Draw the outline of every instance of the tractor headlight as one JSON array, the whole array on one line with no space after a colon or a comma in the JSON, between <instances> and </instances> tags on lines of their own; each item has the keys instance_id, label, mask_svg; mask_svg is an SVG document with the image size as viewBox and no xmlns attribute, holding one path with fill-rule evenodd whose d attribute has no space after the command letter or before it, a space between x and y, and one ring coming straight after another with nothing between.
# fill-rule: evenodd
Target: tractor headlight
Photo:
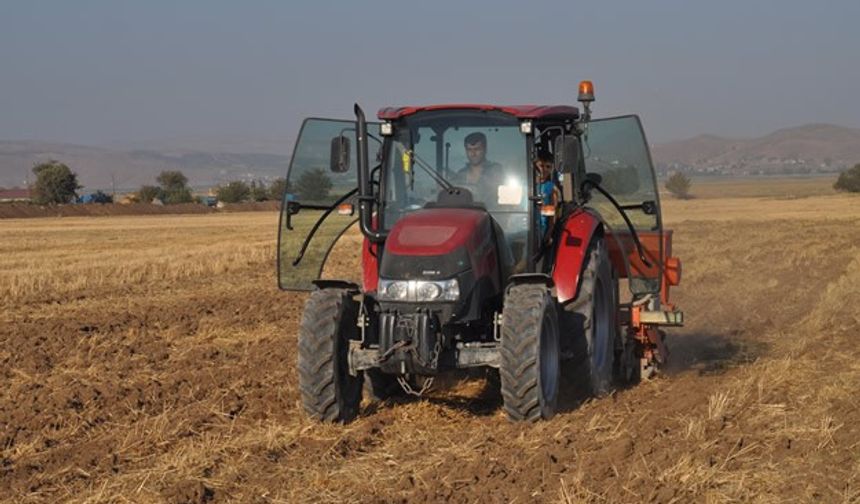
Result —
<instances>
[{"instance_id":1,"label":"tractor headlight","mask_svg":"<svg viewBox=\"0 0 860 504\"><path fill-rule=\"evenodd\" d=\"M416 286L416 299L422 301L431 301L440 297L442 290L440 286L431 282L422 282L421 284Z\"/></svg>"},{"instance_id":2,"label":"tractor headlight","mask_svg":"<svg viewBox=\"0 0 860 504\"><path fill-rule=\"evenodd\" d=\"M408 282L404 281L394 281L388 282L380 281L380 294L383 295L386 299L402 301L407 300L408 294Z\"/></svg>"},{"instance_id":3,"label":"tractor headlight","mask_svg":"<svg viewBox=\"0 0 860 504\"><path fill-rule=\"evenodd\" d=\"M423 280L390 280L380 279L378 286L378 296L379 300L398 301L418 301L422 302L433 301L454 301L459 299L460 294L458 280L452 279L439 281Z\"/></svg>"}]
</instances>

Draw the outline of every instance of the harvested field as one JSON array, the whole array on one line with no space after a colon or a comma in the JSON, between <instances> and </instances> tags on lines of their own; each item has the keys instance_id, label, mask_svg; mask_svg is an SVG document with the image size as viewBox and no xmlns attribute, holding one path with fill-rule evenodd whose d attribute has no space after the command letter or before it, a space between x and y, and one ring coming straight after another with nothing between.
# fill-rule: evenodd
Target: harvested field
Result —
<instances>
[{"instance_id":1,"label":"harvested field","mask_svg":"<svg viewBox=\"0 0 860 504\"><path fill-rule=\"evenodd\" d=\"M108 216L204 214L223 212L264 211L272 211L279 208L279 202L273 201L264 202L250 202L227 204L218 209L195 203L190 203L170 205L155 205L143 203L123 204L84 204L45 206L27 203L0 203L0 219L11 219L59 217Z\"/></svg>"},{"instance_id":2,"label":"harvested field","mask_svg":"<svg viewBox=\"0 0 860 504\"><path fill-rule=\"evenodd\" d=\"M666 201L666 221L675 231L675 252L684 260L684 279L673 295L687 314L688 326L670 331L671 365L663 377L600 400L585 400L570 386L561 413L551 421L528 425L509 423L500 408L501 398L482 381L450 381L427 400L365 404L358 420L346 426L316 424L301 412L295 372L296 336L304 295L277 291L274 267L277 213L0 220L0 497L0 501L29 502L724 502L858 502L860 495L860 366L855 356L860 350L860 199L846 196L811 196L802 199L754 198ZM334 268L355 273L345 262Z\"/></svg>"},{"instance_id":3,"label":"harvested field","mask_svg":"<svg viewBox=\"0 0 860 504\"><path fill-rule=\"evenodd\" d=\"M697 198L723 198L727 197L792 199L816 196L824 196L836 194L833 185L837 179L837 175L817 175L815 176L766 176L739 178L729 177L696 177L692 179L691 194Z\"/></svg>"}]
</instances>

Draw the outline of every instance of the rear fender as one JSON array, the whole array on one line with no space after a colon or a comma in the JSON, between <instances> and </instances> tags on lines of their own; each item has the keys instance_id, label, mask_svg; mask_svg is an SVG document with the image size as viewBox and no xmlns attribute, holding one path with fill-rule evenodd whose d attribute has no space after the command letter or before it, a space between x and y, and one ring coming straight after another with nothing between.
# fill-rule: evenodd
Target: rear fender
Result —
<instances>
[{"instance_id":1,"label":"rear fender","mask_svg":"<svg viewBox=\"0 0 860 504\"><path fill-rule=\"evenodd\" d=\"M578 208L565 221L556 243L555 260L552 271L552 280L556 288L557 298L560 303L565 303L575 299L579 289L582 271L589 245L594 236L604 232L599 218L587 211Z\"/></svg>"}]
</instances>

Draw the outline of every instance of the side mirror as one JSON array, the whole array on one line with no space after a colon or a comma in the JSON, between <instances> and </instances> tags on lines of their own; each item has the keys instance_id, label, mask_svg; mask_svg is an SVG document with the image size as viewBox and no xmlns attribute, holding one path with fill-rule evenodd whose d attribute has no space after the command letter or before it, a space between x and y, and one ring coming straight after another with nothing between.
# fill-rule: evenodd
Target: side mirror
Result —
<instances>
[{"instance_id":1,"label":"side mirror","mask_svg":"<svg viewBox=\"0 0 860 504\"><path fill-rule=\"evenodd\" d=\"M559 135L554 142L554 163L556 171L563 173L575 173L579 164L580 154L580 145L577 137L572 135Z\"/></svg>"},{"instance_id":2,"label":"side mirror","mask_svg":"<svg viewBox=\"0 0 860 504\"><path fill-rule=\"evenodd\" d=\"M348 137L341 135L340 136L334 137L331 142L330 159L330 171L337 173L344 173L348 171L350 166L350 141Z\"/></svg>"}]
</instances>

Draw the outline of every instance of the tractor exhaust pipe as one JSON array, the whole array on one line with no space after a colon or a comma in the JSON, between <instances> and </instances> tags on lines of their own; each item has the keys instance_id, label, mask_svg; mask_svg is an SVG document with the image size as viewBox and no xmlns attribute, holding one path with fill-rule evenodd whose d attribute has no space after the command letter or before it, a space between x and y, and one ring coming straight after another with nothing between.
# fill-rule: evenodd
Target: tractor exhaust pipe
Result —
<instances>
[{"instance_id":1,"label":"tractor exhaust pipe","mask_svg":"<svg viewBox=\"0 0 860 504\"><path fill-rule=\"evenodd\" d=\"M383 242L386 235L374 229L373 222L373 203L375 199L373 195L370 179L367 128L365 114L357 102L354 106L354 111L356 118L356 142L358 153L358 179L359 219L361 232L372 242Z\"/></svg>"}]
</instances>

